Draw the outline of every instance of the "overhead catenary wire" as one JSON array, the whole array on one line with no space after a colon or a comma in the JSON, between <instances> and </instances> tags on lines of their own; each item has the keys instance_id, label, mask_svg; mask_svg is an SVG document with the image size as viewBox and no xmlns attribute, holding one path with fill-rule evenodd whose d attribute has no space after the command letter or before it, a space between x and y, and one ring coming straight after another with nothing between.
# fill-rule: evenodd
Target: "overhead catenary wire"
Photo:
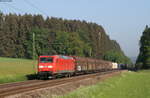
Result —
<instances>
[{"instance_id":1,"label":"overhead catenary wire","mask_svg":"<svg viewBox=\"0 0 150 98\"><path fill-rule=\"evenodd\" d=\"M35 9L39 11L46 16L50 16L48 14L35 5L29 1L28 0L24 0L26 3Z\"/></svg>"},{"instance_id":2,"label":"overhead catenary wire","mask_svg":"<svg viewBox=\"0 0 150 98\"><path fill-rule=\"evenodd\" d=\"M8 3L4 3L3 4L8 6L6 7L9 7L16 11L18 11L22 13L24 13L26 12L21 9L16 7L15 6Z\"/></svg>"},{"instance_id":3,"label":"overhead catenary wire","mask_svg":"<svg viewBox=\"0 0 150 98\"><path fill-rule=\"evenodd\" d=\"M1 4L0 7L0 13L6 13L7 11L7 9L3 7L3 4Z\"/></svg>"}]
</instances>

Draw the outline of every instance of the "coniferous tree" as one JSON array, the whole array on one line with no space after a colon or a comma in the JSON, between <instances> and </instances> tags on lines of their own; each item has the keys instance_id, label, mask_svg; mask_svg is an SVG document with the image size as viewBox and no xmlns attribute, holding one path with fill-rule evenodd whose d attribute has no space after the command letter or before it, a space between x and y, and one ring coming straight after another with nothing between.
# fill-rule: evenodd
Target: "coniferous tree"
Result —
<instances>
[{"instance_id":1,"label":"coniferous tree","mask_svg":"<svg viewBox=\"0 0 150 98\"><path fill-rule=\"evenodd\" d=\"M145 69L150 68L150 27L149 29L147 25L141 37L140 42L140 52L136 63L136 67L139 68L144 68Z\"/></svg>"}]
</instances>

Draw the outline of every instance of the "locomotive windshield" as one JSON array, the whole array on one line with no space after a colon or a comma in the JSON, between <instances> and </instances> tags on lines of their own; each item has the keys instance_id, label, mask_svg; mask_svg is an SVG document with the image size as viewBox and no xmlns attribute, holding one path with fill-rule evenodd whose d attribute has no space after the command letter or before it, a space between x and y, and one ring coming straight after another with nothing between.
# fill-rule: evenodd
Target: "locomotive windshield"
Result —
<instances>
[{"instance_id":1,"label":"locomotive windshield","mask_svg":"<svg viewBox=\"0 0 150 98\"><path fill-rule=\"evenodd\" d=\"M40 62L43 63L49 63L53 62L53 58L51 57L42 57L41 59L40 57Z\"/></svg>"}]
</instances>

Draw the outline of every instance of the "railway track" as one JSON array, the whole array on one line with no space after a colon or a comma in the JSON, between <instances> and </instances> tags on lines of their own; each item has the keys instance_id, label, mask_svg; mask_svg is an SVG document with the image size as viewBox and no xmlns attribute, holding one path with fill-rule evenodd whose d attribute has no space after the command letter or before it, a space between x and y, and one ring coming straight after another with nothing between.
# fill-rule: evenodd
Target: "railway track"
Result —
<instances>
[{"instance_id":1,"label":"railway track","mask_svg":"<svg viewBox=\"0 0 150 98\"><path fill-rule=\"evenodd\" d=\"M22 82L7 84L0 85L0 98L4 98L4 97L17 94L25 92L34 90L47 87L52 87L57 85L61 85L67 83L76 81L88 78L93 78L100 75L111 73L118 71L119 70L114 70L116 71L110 71L97 73L93 74L89 74L78 76L68 78L64 78L52 80L45 80L47 81L41 80L33 80Z\"/></svg>"}]
</instances>

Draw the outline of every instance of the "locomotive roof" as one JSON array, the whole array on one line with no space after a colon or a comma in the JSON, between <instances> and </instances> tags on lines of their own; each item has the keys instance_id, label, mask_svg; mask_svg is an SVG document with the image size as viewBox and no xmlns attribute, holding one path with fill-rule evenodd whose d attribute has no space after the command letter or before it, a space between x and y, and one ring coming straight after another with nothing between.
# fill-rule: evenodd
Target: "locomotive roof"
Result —
<instances>
[{"instance_id":1,"label":"locomotive roof","mask_svg":"<svg viewBox=\"0 0 150 98\"><path fill-rule=\"evenodd\" d=\"M73 59L73 57L71 56L59 55L42 55L38 57L46 57L53 56L54 58L54 56L65 59Z\"/></svg>"},{"instance_id":2,"label":"locomotive roof","mask_svg":"<svg viewBox=\"0 0 150 98\"><path fill-rule=\"evenodd\" d=\"M65 55L41 55L38 57L47 56L67 56ZM71 57L70 55L69 57Z\"/></svg>"}]
</instances>

